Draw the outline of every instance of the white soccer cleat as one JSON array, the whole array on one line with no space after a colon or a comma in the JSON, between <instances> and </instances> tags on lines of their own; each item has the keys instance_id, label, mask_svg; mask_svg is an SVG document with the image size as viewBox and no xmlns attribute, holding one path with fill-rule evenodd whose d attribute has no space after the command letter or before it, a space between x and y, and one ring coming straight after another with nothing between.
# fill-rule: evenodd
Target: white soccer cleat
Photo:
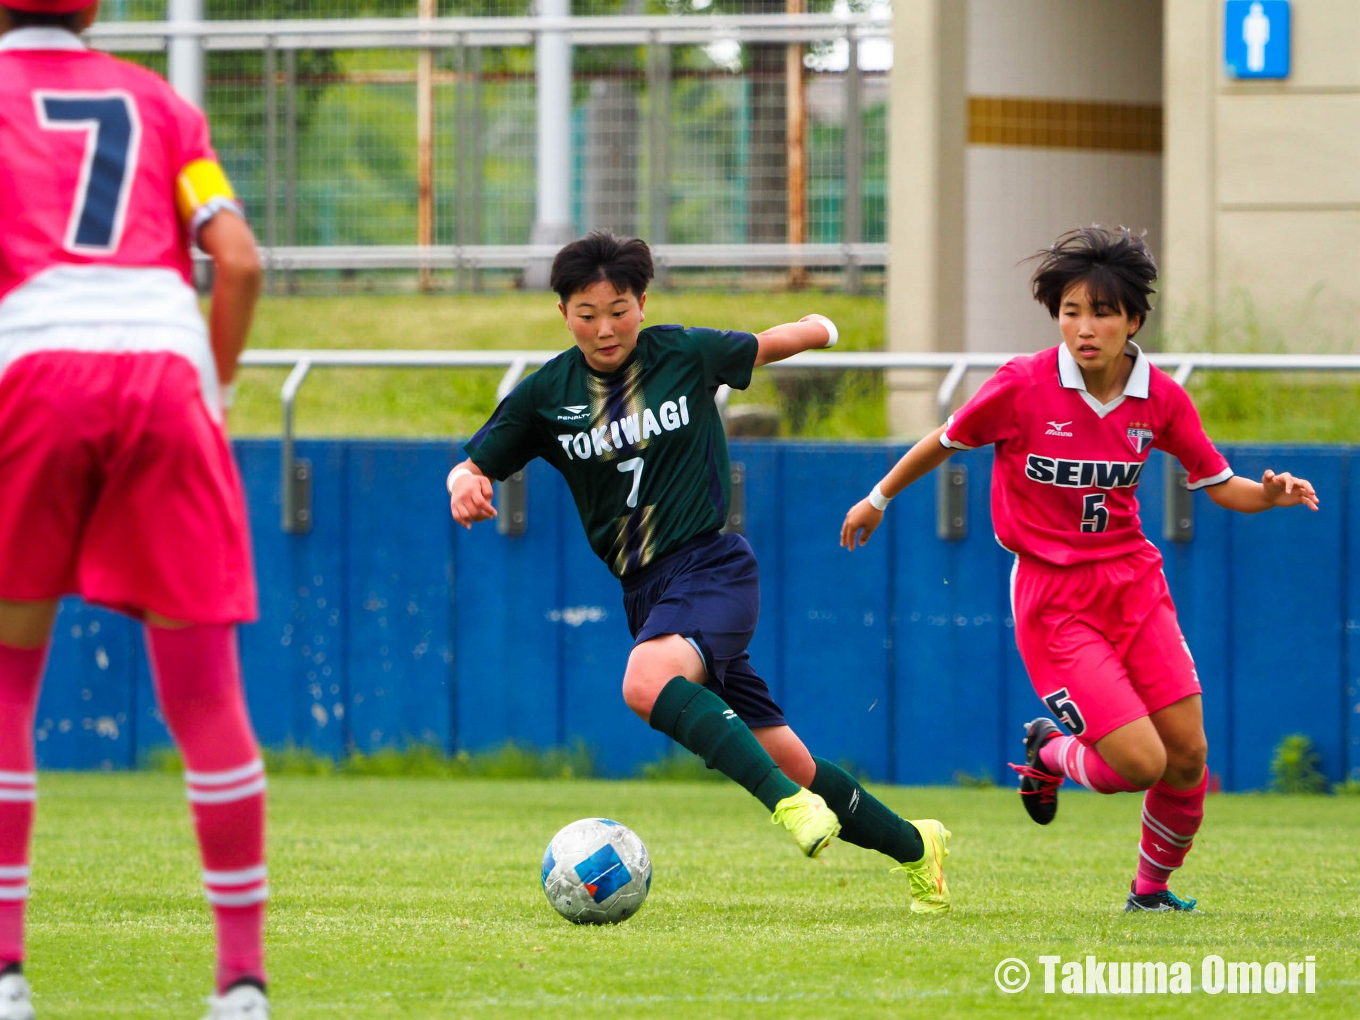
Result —
<instances>
[{"instance_id":1,"label":"white soccer cleat","mask_svg":"<svg viewBox=\"0 0 1360 1020\"><path fill-rule=\"evenodd\" d=\"M206 1020L269 1020L270 1013L268 1001L264 993L253 985L238 985L222 996L215 996L208 999L211 1010Z\"/></svg>"},{"instance_id":2,"label":"white soccer cleat","mask_svg":"<svg viewBox=\"0 0 1360 1020\"><path fill-rule=\"evenodd\" d=\"M0 978L0 1020L34 1020L35 1014L31 1001L30 988L22 973L9 973Z\"/></svg>"}]
</instances>

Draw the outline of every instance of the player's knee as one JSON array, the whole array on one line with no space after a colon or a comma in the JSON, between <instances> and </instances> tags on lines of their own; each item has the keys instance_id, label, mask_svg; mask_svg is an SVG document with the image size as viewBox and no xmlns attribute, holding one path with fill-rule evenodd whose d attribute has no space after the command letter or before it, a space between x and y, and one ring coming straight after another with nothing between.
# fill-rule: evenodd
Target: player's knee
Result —
<instances>
[{"instance_id":1,"label":"player's knee","mask_svg":"<svg viewBox=\"0 0 1360 1020\"><path fill-rule=\"evenodd\" d=\"M658 682L647 674L630 671L625 674L622 686L622 692L625 703L632 711L645 721L649 721L651 711L664 684Z\"/></svg>"},{"instance_id":2,"label":"player's knee","mask_svg":"<svg viewBox=\"0 0 1360 1020\"><path fill-rule=\"evenodd\" d=\"M1151 788L1163 777L1167 767L1167 756L1164 748L1158 744L1140 749L1137 753L1128 756L1116 766L1116 771L1128 782L1138 788L1145 790Z\"/></svg>"},{"instance_id":3,"label":"player's knee","mask_svg":"<svg viewBox=\"0 0 1360 1020\"><path fill-rule=\"evenodd\" d=\"M1198 782L1202 778L1207 762L1207 737L1201 732L1194 736L1167 745L1167 774L1178 780L1182 786Z\"/></svg>"}]
</instances>

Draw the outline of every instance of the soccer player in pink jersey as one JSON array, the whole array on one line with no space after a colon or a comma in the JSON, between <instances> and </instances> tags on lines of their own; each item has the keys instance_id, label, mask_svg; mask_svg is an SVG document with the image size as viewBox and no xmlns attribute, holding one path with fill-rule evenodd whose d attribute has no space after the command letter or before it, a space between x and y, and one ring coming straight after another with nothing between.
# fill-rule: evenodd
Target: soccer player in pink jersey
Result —
<instances>
[{"instance_id":1,"label":"soccer player in pink jersey","mask_svg":"<svg viewBox=\"0 0 1360 1020\"><path fill-rule=\"evenodd\" d=\"M1162 572L1160 554L1141 531L1135 490L1152 448L1162 449L1185 465L1190 489L1204 489L1219 506L1248 514L1298 504L1318 510L1318 495L1307 481L1267 470L1259 483L1236 476L1208 438L1189 396L1170 376L1152 366L1132 339L1147 317L1157 266L1141 238L1096 226L1072 231L1035 257L1041 260L1032 280L1033 296L1060 322L1061 345L1005 363L949 421L916 444L844 518L840 541L850 551L871 537L892 497L945 461L954 452L993 443L992 513L997 540L1016 556L1011 585L1017 644L1037 695L1072 735L1064 735L1048 717L1027 723L1020 789L1027 812L1041 825L1057 814L1057 789L1066 777L1099 793L1145 791L1138 867L1124 909L1131 911L1193 911L1195 902L1169 892L1168 877L1183 863L1201 823L1208 779L1200 684Z\"/></svg>"},{"instance_id":2,"label":"soccer player in pink jersey","mask_svg":"<svg viewBox=\"0 0 1360 1020\"><path fill-rule=\"evenodd\" d=\"M256 601L242 488L224 429L225 396L246 338L262 278L256 244L211 146L206 118L155 73L87 49L77 35L96 18L91 0L0 0L0 346L0 1020L29 1020L34 1014L22 968L31 833L36 799L34 713L59 597L75 593L143 620L160 708L186 763L187 788L218 934L217 978L211 1018L267 1018L263 964L265 779L242 692L235 624L255 618ZM191 242L210 254L216 271L209 325L200 315L191 279Z\"/></svg>"}]
</instances>

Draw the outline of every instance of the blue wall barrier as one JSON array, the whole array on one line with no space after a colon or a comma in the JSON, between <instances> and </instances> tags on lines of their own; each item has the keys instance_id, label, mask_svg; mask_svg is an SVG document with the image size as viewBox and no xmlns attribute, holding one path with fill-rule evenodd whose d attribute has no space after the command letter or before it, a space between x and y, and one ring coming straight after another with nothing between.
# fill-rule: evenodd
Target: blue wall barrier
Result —
<instances>
[{"instance_id":1,"label":"blue wall barrier","mask_svg":"<svg viewBox=\"0 0 1360 1020\"><path fill-rule=\"evenodd\" d=\"M263 743L301 745L331 755L421 741L471 751L514 740L545 747L583 738L608 774L625 775L662 754L669 743L630 714L618 693L629 641L617 584L587 546L564 483L541 461L528 468L528 533L506 539L489 523L465 531L450 522L442 482L458 450L433 442L303 441L297 453L312 460L314 527L306 536L279 531L279 443L246 440L236 446L248 493L261 599L261 621L240 632L251 711ZM1005 763L1020 755L1021 724L1041 711L1015 649L1008 595L1009 557L992 539L989 517L990 451L955 457L968 468L968 536L955 544L936 539L933 479L901 495L867 549L850 555L836 545L842 515L901 452L885 444L813 444L765 441L733 443L733 456L747 465L748 536L761 563L764 606L751 654L794 726L817 755L852 761L874 779L908 783L951 783L959 773L1008 781ZM1195 496L1195 538L1187 544L1162 544L1162 465L1156 453L1140 485L1145 530L1157 541L1203 685L1212 768L1229 790L1266 787L1273 747L1287 733L1308 733L1331 780L1360 772L1360 482L1355 448L1226 448L1236 471L1256 478L1267 465L1310 478L1324 508L1237 516ZM140 630L125 618L72 601L63 605L38 718L39 763L48 768L129 767L168 738L154 703Z\"/></svg>"}]
</instances>

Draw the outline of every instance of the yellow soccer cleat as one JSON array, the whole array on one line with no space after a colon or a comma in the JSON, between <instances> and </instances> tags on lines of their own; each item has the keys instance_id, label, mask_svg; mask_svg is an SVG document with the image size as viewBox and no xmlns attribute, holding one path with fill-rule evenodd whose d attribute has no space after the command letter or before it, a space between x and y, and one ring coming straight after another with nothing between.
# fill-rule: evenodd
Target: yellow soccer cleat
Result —
<instances>
[{"instance_id":1,"label":"yellow soccer cleat","mask_svg":"<svg viewBox=\"0 0 1360 1020\"><path fill-rule=\"evenodd\" d=\"M950 894L945 880L943 864L949 853L947 843L953 834L940 822L932 819L910 821L921 834L925 848L921 861L899 865L893 872L905 872L909 880L912 899L911 912L926 913L949 911L950 907Z\"/></svg>"},{"instance_id":2,"label":"yellow soccer cleat","mask_svg":"<svg viewBox=\"0 0 1360 1020\"><path fill-rule=\"evenodd\" d=\"M808 857L816 857L840 831L841 826L835 813L831 810L822 797L804 788L777 803L771 821L785 827Z\"/></svg>"}]
</instances>

